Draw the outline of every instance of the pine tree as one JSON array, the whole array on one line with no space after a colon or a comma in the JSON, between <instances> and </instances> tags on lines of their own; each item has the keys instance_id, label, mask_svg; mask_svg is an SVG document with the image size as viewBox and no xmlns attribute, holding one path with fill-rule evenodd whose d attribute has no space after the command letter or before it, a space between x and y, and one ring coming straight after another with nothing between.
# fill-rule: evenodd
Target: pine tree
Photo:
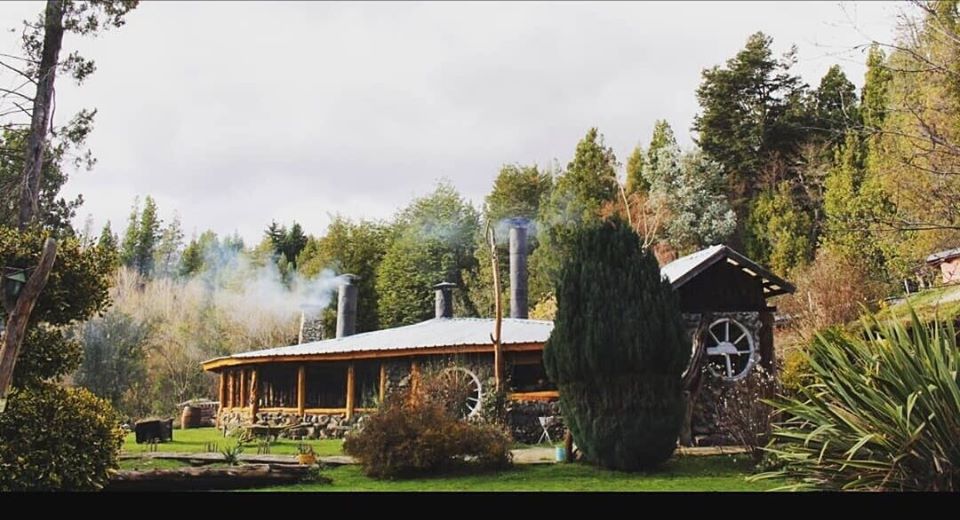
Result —
<instances>
[{"instance_id":1,"label":"pine tree","mask_svg":"<svg viewBox=\"0 0 960 520\"><path fill-rule=\"evenodd\" d=\"M636 192L645 193L649 190L649 184L644 177L645 161L645 156L643 148L638 144L634 149L627 161L626 168L626 190L628 194L638 193Z\"/></svg>"},{"instance_id":2,"label":"pine tree","mask_svg":"<svg viewBox=\"0 0 960 520\"><path fill-rule=\"evenodd\" d=\"M118 244L118 237L112 232L110 220L108 220L102 229L97 242L98 246L114 255L119 255Z\"/></svg>"},{"instance_id":3,"label":"pine tree","mask_svg":"<svg viewBox=\"0 0 960 520\"><path fill-rule=\"evenodd\" d=\"M160 235L159 240L154 255L154 261L156 268L156 276L161 277L174 277L177 273L180 262L181 250L183 246L183 233L181 228L179 216L175 214L170 223L165 227Z\"/></svg>"},{"instance_id":4,"label":"pine tree","mask_svg":"<svg viewBox=\"0 0 960 520\"><path fill-rule=\"evenodd\" d=\"M204 253L203 248L196 238L192 238L188 245L185 248L180 258L178 273L180 277L188 278L201 271L204 265Z\"/></svg>"},{"instance_id":5,"label":"pine tree","mask_svg":"<svg viewBox=\"0 0 960 520\"><path fill-rule=\"evenodd\" d=\"M657 170L658 165L658 160L661 150L673 148L679 148L672 128L666 120L657 120L655 124L650 144L648 148L645 170L648 172ZM647 184L651 182L650 178L647 178Z\"/></svg>"},{"instance_id":6,"label":"pine tree","mask_svg":"<svg viewBox=\"0 0 960 520\"><path fill-rule=\"evenodd\" d=\"M538 266L546 280L554 281L562 260L565 256L573 236L580 227L589 225L600 220L600 209L604 203L617 200L618 184L616 170L619 165L612 149L605 145L603 135L595 128L591 128L577 146L575 154L563 173L557 177L555 185L548 200L539 210L540 246L531 258L531 264Z\"/></svg>"},{"instance_id":7,"label":"pine tree","mask_svg":"<svg viewBox=\"0 0 960 520\"><path fill-rule=\"evenodd\" d=\"M133 268L134 266L137 245L139 240L139 232L140 228L139 219L139 197L135 197L128 220L120 250L120 261L122 265Z\"/></svg>"},{"instance_id":8,"label":"pine tree","mask_svg":"<svg viewBox=\"0 0 960 520\"><path fill-rule=\"evenodd\" d=\"M640 238L625 222L614 220L593 224L577 233L573 246L561 269L557 291L557 313L554 329L544 349L544 362L548 375L558 386L565 421L586 458L604 467L621 470L636 470L656 467L668 459L675 449L684 411L681 383L681 374L690 357L690 344L682 322L678 297L667 280L662 280L658 263L650 251L641 248Z\"/></svg>"},{"instance_id":9,"label":"pine tree","mask_svg":"<svg viewBox=\"0 0 960 520\"><path fill-rule=\"evenodd\" d=\"M142 276L152 276L154 269L154 257L158 241L160 237L160 227L162 222L158 216L156 203L152 197L146 196L144 207L139 219L139 228L136 235L136 244L134 248L133 265Z\"/></svg>"}]
</instances>

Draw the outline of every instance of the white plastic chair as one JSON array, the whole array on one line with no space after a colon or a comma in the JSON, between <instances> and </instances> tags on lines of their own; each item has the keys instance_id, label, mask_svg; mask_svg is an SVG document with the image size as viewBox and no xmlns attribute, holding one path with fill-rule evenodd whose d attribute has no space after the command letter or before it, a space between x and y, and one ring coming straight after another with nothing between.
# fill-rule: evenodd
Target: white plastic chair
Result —
<instances>
[{"instance_id":1,"label":"white plastic chair","mask_svg":"<svg viewBox=\"0 0 960 520\"><path fill-rule=\"evenodd\" d=\"M553 442L549 434L548 428L555 424L556 418L552 416L542 416L537 418L538 419L542 429L542 433L536 444L541 444L545 439L547 442L552 444Z\"/></svg>"}]
</instances>

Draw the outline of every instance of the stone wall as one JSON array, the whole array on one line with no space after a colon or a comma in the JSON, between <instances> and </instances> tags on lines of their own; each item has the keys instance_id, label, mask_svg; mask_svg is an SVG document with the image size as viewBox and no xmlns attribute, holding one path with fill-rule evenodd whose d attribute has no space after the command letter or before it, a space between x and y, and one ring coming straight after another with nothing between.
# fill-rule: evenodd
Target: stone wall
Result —
<instances>
[{"instance_id":1,"label":"stone wall","mask_svg":"<svg viewBox=\"0 0 960 520\"><path fill-rule=\"evenodd\" d=\"M540 442L544 430L539 421L542 416L545 420L550 439L554 442L562 441L565 431L565 426L560 413L559 403L555 401L512 401L507 404L506 416L507 424L513 437L516 442L527 444L535 444Z\"/></svg>"},{"instance_id":2,"label":"stone wall","mask_svg":"<svg viewBox=\"0 0 960 520\"><path fill-rule=\"evenodd\" d=\"M285 426L302 424L302 427L292 428L282 431L279 437L294 439L335 439L340 438L363 422L366 415L357 413L349 421L344 413L326 414L306 414L301 417L297 413L281 412L258 412L255 424L265 426ZM239 426L251 424L249 412L227 411L220 414L221 428L226 428L229 433L236 432Z\"/></svg>"},{"instance_id":3,"label":"stone wall","mask_svg":"<svg viewBox=\"0 0 960 520\"><path fill-rule=\"evenodd\" d=\"M718 406L726 389L738 383L724 380L710 373L704 365L700 391L695 403L691 423L694 445L701 446L730 445L734 442L723 434L719 426L719 415ZM744 325L752 336L756 350L755 355L756 362L754 366L760 361L759 355L760 345L760 329L762 325L759 312L726 312L713 314L713 321L724 318L730 318ZM684 320L692 342L692 335L699 323L700 314L684 314Z\"/></svg>"}]
</instances>

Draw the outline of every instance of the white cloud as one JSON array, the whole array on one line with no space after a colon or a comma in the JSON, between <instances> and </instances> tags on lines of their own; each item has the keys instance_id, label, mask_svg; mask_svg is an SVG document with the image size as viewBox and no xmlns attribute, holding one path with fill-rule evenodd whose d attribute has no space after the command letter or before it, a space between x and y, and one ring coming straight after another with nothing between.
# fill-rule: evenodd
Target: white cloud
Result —
<instances>
[{"instance_id":1,"label":"white cloud","mask_svg":"<svg viewBox=\"0 0 960 520\"><path fill-rule=\"evenodd\" d=\"M742 47L748 35L760 29L773 36L778 52L796 43L800 50L799 72L813 85L832 63L840 62L855 83L862 83L862 55L845 51L872 38L889 40L898 4L839 4L826 2L532 3L370 3L144 2L129 16L127 26L92 39L66 41L97 60L98 72L80 88L62 80L58 88L58 117L64 118L80 107L98 107L97 125L89 143L100 162L93 172L76 172L65 192L85 194L81 218L91 212L99 225L108 218L120 229L135 194L155 196L165 216L178 211L187 230L239 231L249 241L256 241L271 219L300 221L309 232L321 233L331 212L356 217L388 217L414 195L427 192L438 177L447 177L469 198L479 204L503 162L568 162L578 139L595 124L623 159L637 141L648 141L654 119L668 118L683 144L691 143L688 129L697 110L695 94L702 69L725 61ZM40 11L42 3L0 4L0 19L9 22ZM0 50L15 50L16 35L5 35ZM847 14L868 34L859 34L848 25Z\"/></svg>"}]
</instances>

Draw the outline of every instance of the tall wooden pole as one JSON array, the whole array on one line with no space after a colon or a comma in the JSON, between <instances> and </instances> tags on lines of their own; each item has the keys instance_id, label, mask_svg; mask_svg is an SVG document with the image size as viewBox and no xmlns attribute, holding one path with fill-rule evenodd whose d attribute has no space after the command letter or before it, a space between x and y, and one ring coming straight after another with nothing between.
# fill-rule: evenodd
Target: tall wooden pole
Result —
<instances>
[{"instance_id":1,"label":"tall wooden pole","mask_svg":"<svg viewBox=\"0 0 960 520\"><path fill-rule=\"evenodd\" d=\"M301 364L298 368L297 395L297 402L298 414L301 418L305 415L306 393L306 366Z\"/></svg>"},{"instance_id":2,"label":"tall wooden pole","mask_svg":"<svg viewBox=\"0 0 960 520\"><path fill-rule=\"evenodd\" d=\"M495 324L494 333L491 338L493 343L494 351L494 374L496 391L500 391L502 382L503 362L501 337L502 327L502 307L498 257L494 232L488 221L487 226L488 241L490 246L494 288L495 316Z\"/></svg>"}]
</instances>

